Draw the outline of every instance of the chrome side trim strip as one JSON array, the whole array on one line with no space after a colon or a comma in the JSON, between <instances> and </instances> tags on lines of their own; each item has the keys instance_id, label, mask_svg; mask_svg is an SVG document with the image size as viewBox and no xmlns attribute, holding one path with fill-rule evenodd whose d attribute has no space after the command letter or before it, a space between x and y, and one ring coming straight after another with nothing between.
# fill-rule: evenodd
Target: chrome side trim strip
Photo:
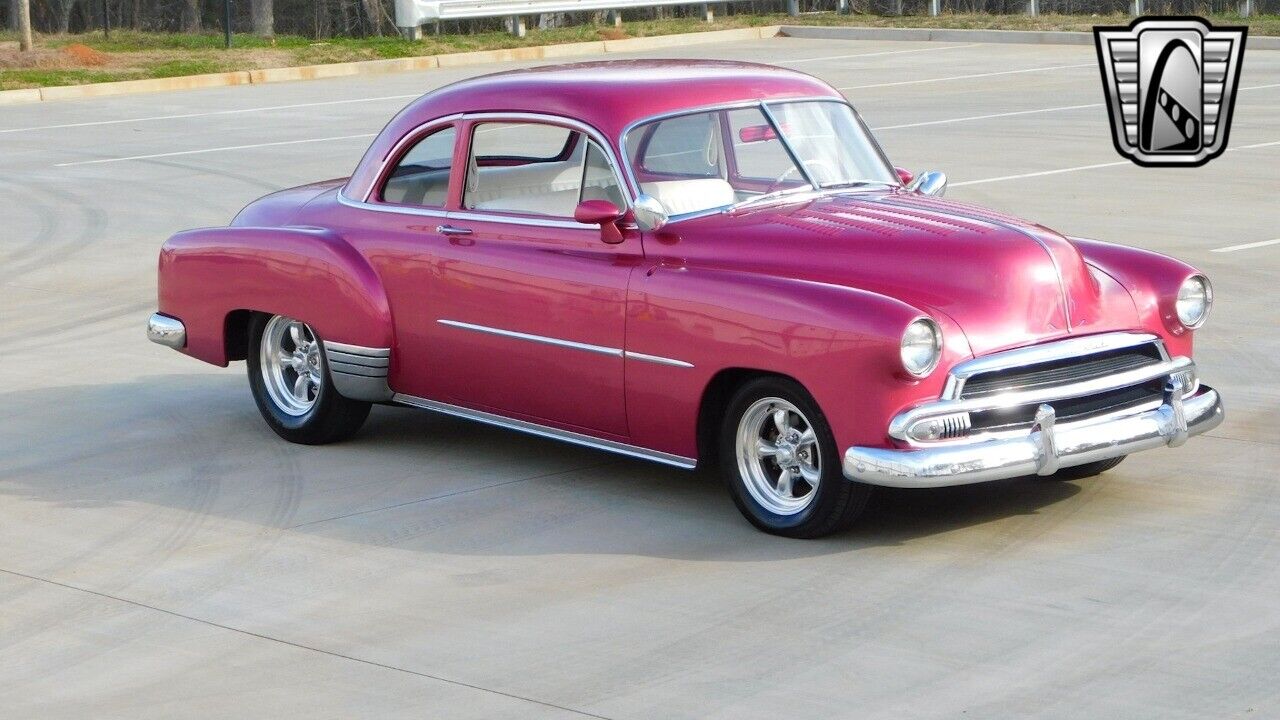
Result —
<instances>
[{"instance_id":1,"label":"chrome side trim strip","mask_svg":"<svg viewBox=\"0 0 1280 720\"><path fill-rule=\"evenodd\" d=\"M677 367L690 368L695 366L691 363L676 359L630 351L624 351L625 358L636 360Z\"/></svg>"},{"instance_id":2,"label":"chrome side trim strip","mask_svg":"<svg viewBox=\"0 0 1280 720\"><path fill-rule=\"evenodd\" d=\"M622 357L623 353L621 349L601 346L497 328L458 321L438 318L437 322L447 326L500 336L562 347L618 357Z\"/></svg>"},{"instance_id":3,"label":"chrome side trim strip","mask_svg":"<svg viewBox=\"0 0 1280 720\"><path fill-rule=\"evenodd\" d=\"M516 339L617 357L625 357L630 359L677 367L692 368L693 364L681 360L620 349L539 335L497 328L448 319L437 319L438 323L451 327Z\"/></svg>"},{"instance_id":4,"label":"chrome side trim strip","mask_svg":"<svg viewBox=\"0 0 1280 720\"><path fill-rule=\"evenodd\" d=\"M147 331L147 338L155 343L175 349L182 349L186 343L186 334L185 325L178 319L155 312L148 320Z\"/></svg>"},{"instance_id":5,"label":"chrome side trim strip","mask_svg":"<svg viewBox=\"0 0 1280 720\"><path fill-rule=\"evenodd\" d=\"M549 217L545 219L523 215L494 211L454 210L449 212L448 219L452 221L499 223L524 226L545 227L573 230L589 230L599 233L599 226L588 225L571 220L553 218Z\"/></svg>"},{"instance_id":6,"label":"chrome side trim strip","mask_svg":"<svg viewBox=\"0 0 1280 720\"><path fill-rule=\"evenodd\" d=\"M539 424L408 395L396 393L392 399L399 403L538 436L687 469L696 468L696 459L649 449Z\"/></svg>"},{"instance_id":7,"label":"chrome side trim strip","mask_svg":"<svg viewBox=\"0 0 1280 720\"><path fill-rule=\"evenodd\" d=\"M942 399L958 399L962 393L965 381L978 374L1079 357L1152 343L1156 343L1164 360L1170 359L1157 335L1144 333L1116 332L1087 336L1075 337L998 352L964 361L954 366L949 372Z\"/></svg>"}]
</instances>

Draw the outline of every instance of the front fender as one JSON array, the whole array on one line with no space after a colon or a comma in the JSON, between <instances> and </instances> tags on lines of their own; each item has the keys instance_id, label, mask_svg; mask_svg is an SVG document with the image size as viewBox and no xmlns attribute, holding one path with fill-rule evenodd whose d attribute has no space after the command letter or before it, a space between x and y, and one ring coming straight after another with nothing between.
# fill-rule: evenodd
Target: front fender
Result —
<instances>
[{"instance_id":1,"label":"front fender","mask_svg":"<svg viewBox=\"0 0 1280 720\"><path fill-rule=\"evenodd\" d=\"M744 368L790 376L806 387L824 411L841 448L856 444L876 446L886 443L887 420L905 406L940 393L946 377L940 370L921 380L910 376L901 368L899 345L904 328L914 318L928 314L942 325L945 344L941 368L970 355L967 339L950 319L883 295L846 286L734 270L689 267L676 269L661 268L634 281L628 305L627 351L668 356L694 366L683 367L628 360L627 365L627 408L632 437L638 444L690 457L697 456L696 427L701 399L711 380L722 370Z\"/></svg>"},{"instance_id":2,"label":"front fender","mask_svg":"<svg viewBox=\"0 0 1280 720\"><path fill-rule=\"evenodd\" d=\"M1177 318L1176 301L1179 288L1186 278L1198 272L1194 267L1174 258L1144 249L1081 238L1071 237L1070 241L1078 248L1087 262L1113 278L1127 290L1133 301L1140 323L1146 330L1162 337L1171 355L1191 356L1193 332L1184 327Z\"/></svg>"},{"instance_id":3,"label":"front fender","mask_svg":"<svg viewBox=\"0 0 1280 720\"><path fill-rule=\"evenodd\" d=\"M324 340L375 348L391 348L394 340L392 316L381 281L366 259L340 236L328 230L313 228L226 227L192 230L176 234L163 245L159 261L159 312L181 319L187 330L186 354L223 367L228 363L226 328L228 317L236 310L249 310L284 315L307 322Z\"/></svg>"}]
</instances>

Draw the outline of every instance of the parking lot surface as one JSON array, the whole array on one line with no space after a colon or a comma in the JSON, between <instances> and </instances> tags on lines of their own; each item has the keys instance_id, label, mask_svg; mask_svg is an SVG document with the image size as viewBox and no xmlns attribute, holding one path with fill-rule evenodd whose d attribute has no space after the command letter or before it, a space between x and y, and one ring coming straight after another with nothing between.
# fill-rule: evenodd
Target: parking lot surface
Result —
<instances>
[{"instance_id":1,"label":"parking lot surface","mask_svg":"<svg viewBox=\"0 0 1280 720\"><path fill-rule=\"evenodd\" d=\"M848 94L898 166L947 171L951 196L1030 218L1064 232L1168 252L1203 268L1214 281L1218 305L1196 342L1203 380L1224 392L1228 421L1182 447L1137 455L1103 476L1069 484L1022 480L927 491L879 491L856 530L820 541L790 541L757 533L739 516L716 479L407 409L377 407L357 439L329 447L289 446L267 430L252 403L241 364L215 369L145 341L142 327L154 304L158 244L180 228L225 224L248 201L273 190L348 173L382 124L415 95L494 67L0 107L0 716L7 718L960 718L1207 718L1280 716L1280 242L1280 163L1280 52L1247 51L1228 152L1202 169L1141 169L1113 150L1093 47L776 39L747 43L690 45L636 56L743 59L781 64L820 76Z\"/></svg>"}]
</instances>

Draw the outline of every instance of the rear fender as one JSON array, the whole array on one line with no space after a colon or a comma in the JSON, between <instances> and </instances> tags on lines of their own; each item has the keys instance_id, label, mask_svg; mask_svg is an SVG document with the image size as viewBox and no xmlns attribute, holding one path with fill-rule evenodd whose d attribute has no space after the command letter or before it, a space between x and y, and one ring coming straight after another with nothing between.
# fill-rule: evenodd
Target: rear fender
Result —
<instances>
[{"instance_id":1,"label":"rear fender","mask_svg":"<svg viewBox=\"0 0 1280 720\"><path fill-rule=\"evenodd\" d=\"M395 340L391 312L379 277L363 256L335 232L316 228L281 228L231 227L193 230L176 234L162 246L159 263L159 311L184 322L188 339L183 353L222 367L232 358L227 349L236 345L225 336L233 312L247 310L288 316L307 322L324 341L377 349L391 349Z\"/></svg>"}]
</instances>

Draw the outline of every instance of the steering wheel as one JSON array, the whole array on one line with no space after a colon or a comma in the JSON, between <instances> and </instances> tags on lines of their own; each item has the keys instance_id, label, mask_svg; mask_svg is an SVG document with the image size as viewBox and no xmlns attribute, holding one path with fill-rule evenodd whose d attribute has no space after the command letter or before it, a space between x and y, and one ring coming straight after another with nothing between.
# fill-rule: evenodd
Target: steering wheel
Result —
<instances>
[{"instance_id":1,"label":"steering wheel","mask_svg":"<svg viewBox=\"0 0 1280 720\"><path fill-rule=\"evenodd\" d=\"M814 174L832 177L836 175L834 166L828 161L820 158L804 162L811 171L816 168L822 171ZM799 168L793 164L774 180L765 191L766 194L779 190L781 185L794 175L799 173Z\"/></svg>"}]
</instances>

